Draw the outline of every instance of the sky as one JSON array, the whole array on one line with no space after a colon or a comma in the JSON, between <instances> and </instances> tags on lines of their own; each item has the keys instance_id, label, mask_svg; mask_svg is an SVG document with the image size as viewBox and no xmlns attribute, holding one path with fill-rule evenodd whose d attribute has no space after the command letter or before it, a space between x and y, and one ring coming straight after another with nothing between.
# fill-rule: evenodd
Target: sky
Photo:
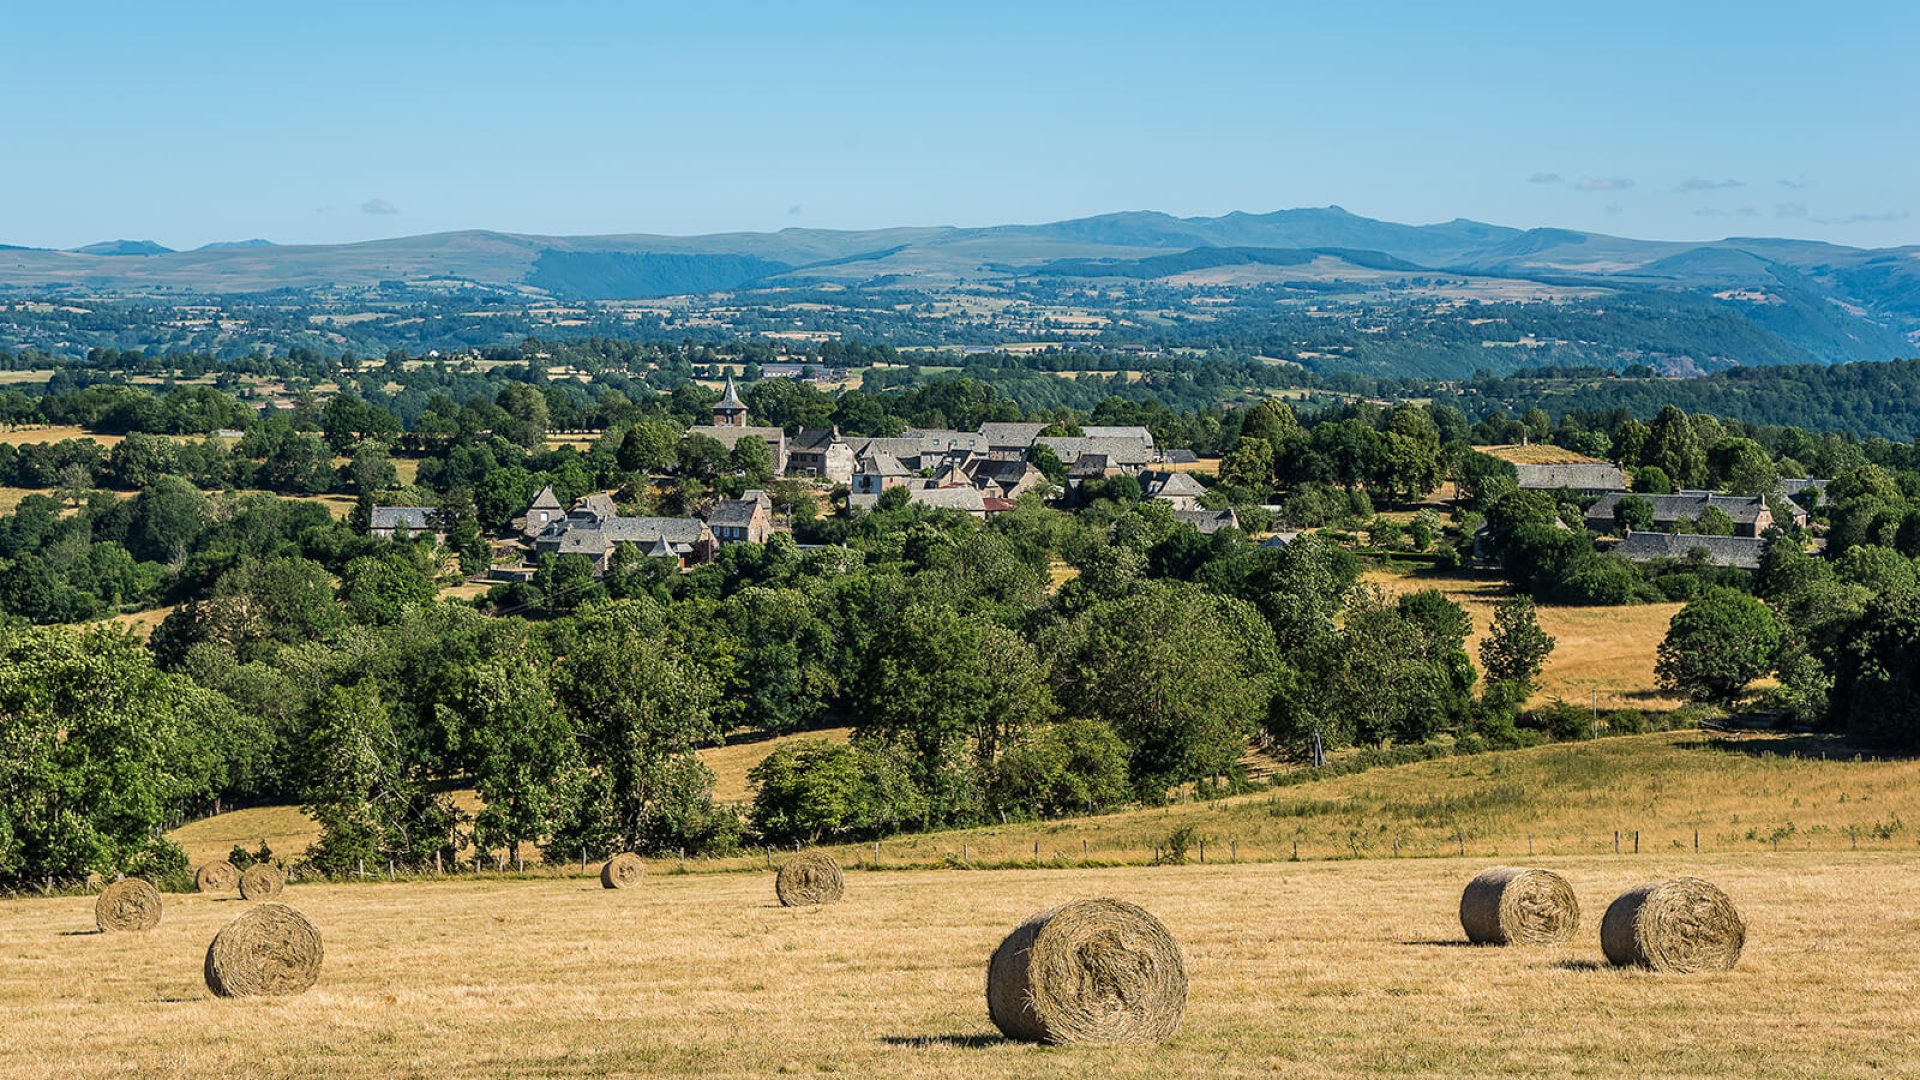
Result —
<instances>
[{"instance_id":1,"label":"sky","mask_svg":"<svg viewBox=\"0 0 1920 1080\"><path fill-rule=\"evenodd\" d=\"M1550 225L1664 240L1782 235L1877 247L1920 242L1920 92L1911 76L1920 5L1908 3L1475 3L935 2L429 3L144 3L7 4L5 61L0 63L0 242L53 248L126 237L186 248L214 241L336 242L474 228L545 234L670 233L1042 222L1130 209L1201 215L1336 204L1368 216L1419 224L1465 217L1520 227Z\"/></svg>"}]
</instances>

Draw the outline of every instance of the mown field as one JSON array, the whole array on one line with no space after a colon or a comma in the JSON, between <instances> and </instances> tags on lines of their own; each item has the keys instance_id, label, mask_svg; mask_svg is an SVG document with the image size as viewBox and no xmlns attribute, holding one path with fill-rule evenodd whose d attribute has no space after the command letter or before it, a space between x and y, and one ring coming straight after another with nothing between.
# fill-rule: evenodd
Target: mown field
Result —
<instances>
[{"instance_id":1,"label":"mown field","mask_svg":"<svg viewBox=\"0 0 1920 1080\"><path fill-rule=\"evenodd\" d=\"M638 890L611 893L581 878L292 886L283 898L316 920L325 942L319 985L296 999L219 1000L207 993L200 974L206 944L243 901L171 895L163 923L147 935L93 933L89 897L19 900L0 903L0 1077L766 1076L1045 1077L1277 1076L1861 1078L1920 1075L1920 976L1919 855L1909 852L1551 857L1537 861L1568 876L1583 903L1583 927L1571 946L1541 950L1462 947L1458 892L1484 858L1066 870L849 872L846 900L829 908L778 908L770 874L650 875ZM987 957L1003 935L1030 913L1074 897L1122 897L1153 910L1182 944L1191 986L1184 1026L1159 1048L1053 1049L1003 1041L986 1017L982 988ZM1596 927L1606 902L1633 883L1682 872L1706 876L1727 890L1750 926L1747 952L1732 973L1671 977L1604 967Z\"/></svg>"},{"instance_id":2,"label":"mown field","mask_svg":"<svg viewBox=\"0 0 1920 1080\"><path fill-rule=\"evenodd\" d=\"M1537 706L1557 699L1607 709L1667 710L1681 704L1681 700L1659 689L1654 672L1658 648L1681 603L1656 603L1614 607L1541 605L1538 612L1539 625L1558 640L1531 703ZM1475 624L1468 648L1478 665L1478 645L1490 629L1494 605L1512 590L1497 577L1409 575L1390 570L1372 570L1364 579L1392 594L1435 588L1467 610Z\"/></svg>"}]
</instances>

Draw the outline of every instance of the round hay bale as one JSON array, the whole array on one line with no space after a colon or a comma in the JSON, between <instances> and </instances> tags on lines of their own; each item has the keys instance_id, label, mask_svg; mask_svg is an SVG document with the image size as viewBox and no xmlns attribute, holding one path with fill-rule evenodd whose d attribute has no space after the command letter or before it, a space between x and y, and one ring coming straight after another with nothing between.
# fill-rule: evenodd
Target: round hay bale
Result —
<instances>
[{"instance_id":1,"label":"round hay bale","mask_svg":"<svg viewBox=\"0 0 1920 1080\"><path fill-rule=\"evenodd\" d=\"M1467 885L1461 897L1459 915L1464 932L1473 944L1562 945L1572 939L1579 925L1579 908L1573 889L1562 876L1540 868L1496 867L1481 872Z\"/></svg>"},{"instance_id":2,"label":"round hay bale","mask_svg":"<svg viewBox=\"0 0 1920 1080\"><path fill-rule=\"evenodd\" d=\"M103 932L152 930L161 921L163 906L161 895L155 887L143 879L126 878L106 886L97 897L95 909L97 927Z\"/></svg>"},{"instance_id":3,"label":"round hay bale","mask_svg":"<svg viewBox=\"0 0 1920 1080\"><path fill-rule=\"evenodd\" d=\"M811 851L797 855L782 865L776 878L776 893L782 906L803 906L833 903L841 900L844 890L844 879L841 869L835 860L824 852Z\"/></svg>"},{"instance_id":4,"label":"round hay bale","mask_svg":"<svg viewBox=\"0 0 1920 1080\"><path fill-rule=\"evenodd\" d=\"M231 862L224 860L215 860L199 866L194 877L198 891L205 893L231 891L238 883L241 874Z\"/></svg>"},{"instance_id":5,"label":"round hay bale","mask_svg":"<svg viewBox=\"0 0 1920 1080\"><path fill-rule=\"evenodd\" d=\"M1110 899L1084 899L1041 912L1014 930L993 953L987 973L987 1002L992 1021L1008 1038L1064 1045L1153 1045L1169 1039L1181 1024L1187 997L1187 979L1181 950L1161 922L1137 905Z\"/></svg>"},{"instance_id":6,"label":"round hay bale","mask_svg":"<svg viewBox=\"0 0 1920 1080\"><path fill-rule=\"evenodd\" d=\"M314 924L298 911L282 903L267 902L249 909L222 927L209 946L203 972L208 989L220 997L293 995L304 992L316 983L323 958L322 938Z\"/></svg>"},{"instance_id":7,"label":"round hay bale","mask_svg":"<svg viewBox=\"0 0 1920 1080\"><path fill-rule=\"evenodd\" d=\"M255 863L240 875L239 886L242 897L247 900L272 900L284 891L286 880L283 871L268 863Z\"/></svg>"},{"instance_id":8,"label":"round hay bale","mask_svg":"<svg viewBox=\"0 0 1920 1080\"><path fill-rule=\"evenodd\" d=\"M637 886L647 873L646 865L640 857L632 853L618 853L603 864L600 876L603 887L609 889L624 889Z\"/></svg>"},{"instance_id":9,"label":"round hay bale","mask_svg":"<svg viewBox=\"0 0 1920 1080\"><path fill-rule=\"evenodd\" d=\"M1634 887L1621 895L1608 908L1601 926L1601 943L1608 961L1617 966L1638 966L1665 972L1723 971L1733 968L1744 946L1746 926L1727 895L1716 886L1698 878L1684 877Z\"/></svg>"}]
</instances>

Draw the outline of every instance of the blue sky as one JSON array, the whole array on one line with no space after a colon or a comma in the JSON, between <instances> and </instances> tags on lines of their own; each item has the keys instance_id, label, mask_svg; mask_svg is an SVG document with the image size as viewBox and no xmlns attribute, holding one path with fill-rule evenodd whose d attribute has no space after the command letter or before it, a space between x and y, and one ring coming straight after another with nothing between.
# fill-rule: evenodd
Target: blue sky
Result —
<instances>
[{"instance_id":1,"label":"blue sky","mask_svg":"<svg viewBox=\"0 0 1920 1080\"><path fill-rule=\"evenodd\" d=\"M65 247L108 238L151 238L174 247L248 238L323 243L471 227L558 234L1033 222L1135 208L1193 215L1339 203L1355 213L1417 223L1463 216L1518 226L1555 225L1666 239L1790 234L1864 245L1920 242L1920 93L1911 76L1920 5L1741 3L999 3L408 3L8 5L0 92L0 242Z\"/></svg>"}]
</instances>

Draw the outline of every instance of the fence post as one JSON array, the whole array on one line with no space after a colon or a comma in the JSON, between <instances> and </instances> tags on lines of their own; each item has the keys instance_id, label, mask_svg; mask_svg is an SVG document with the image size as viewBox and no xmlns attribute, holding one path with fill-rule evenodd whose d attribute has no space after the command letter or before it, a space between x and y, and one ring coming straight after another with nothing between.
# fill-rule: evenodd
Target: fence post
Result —
<instances>
[{"instance_id":1,"label":"fence post","mask_svg":"<svg viewBox=\"0 0 1920 1080\"><path fill-rule=\"evenodd\" d=\"M1693 847L1695 852L1698 852L1699 848L1699 832L1696 827L1693 834Z\"/></svg>"},{"instance_id":2,"label":"fence post","mask_svg":"<svg viewBox=\"0 0 1920 1080\"><path fill-rule=\"evenodd\" d=\"M1230 861L1237 862L1237 838L1230 841L1231 848L1230 855Z\"/></svg>"},{"instance_id":3,"label":"fence post","mask_svg":"<svg viewBox=\"0 0 1920 1080\"><path fill-rule=\"evenodd\" d=\"M963 842L962 857L963 866L969 862L968 854L968 845Z\"/></svg>"},{"instance_id":4,"label":"fence post","mask_svg":"<svg viewBox=\"0 0 1920 1080\"><path fill-rule=\"evenodd\" d=\"M1849 828L1850 843L1853 850L1857 850L1857 831L1855 827L1851 826Z\"/></svg>"},{"instance_id":5,"label":"fence post","mask_svg":"<svg viewBox=\"0 0 1920 1080\"><path fill-rule=\"evenodd\" d=\"M1528 852L1529 857L1532 857L1534 853L1533 839L1530 833L1527 838Z\"/></svg>"},{"instance_id":6,"label":"fence post","mask_svg":"<svg viewBox=\"0 0 1920 1080\"><path fill-rule=\"evenodd\" d=\"M1082 841L1083 853L1083 862L1088 858L1088 841L1084 836Z\"/></svg>"},{"instance_id":7,"label":"fence post","mask_svg":"<svg viewBox=\"0 0 1920 1080\"><path fill-rule=\"evenodd\" d=\"M1033 859L1037 865L1040 861L1040 844L1038 840L1035 840L1033 847Z\"/></svg>"},{"instance_id":8,"label":"fence post","mask_svg":"<svg viewBox=\"0 0 1920 1080\"><path fill-rule=\"evenodd\" d=\"M1199 856L1199 861L1204 865L1206 862L1205 840L1201 839L1198 844Z\"/></svg>"},{"instance_id":9,"label":"fence post","mask_svg":"<svg viewBox=\"0 0 1920 1080\"><path fill-rule=\"evenodd\" d=\"M435 854L435 873L437 877L443 873L441 853L437 848Z\"/></svg>"},{"instance_id":10,"label":"fence post","mask_svg":"<svg viewBox=\"0 0 1920 1080\"><path fill-rule=\"evenodd\" d=\"M1634 853L1637 854L1640 852L1640 834L1638 830L1634 830Z\"/></svg>"},{"instance_id":11,"label":"fence post","mask_svg":"<svg viewBox=\"0 0 1920 1080\"><path fill-rule=\"evenodd\" d=\"M1298 861L1299 857L1299 846L1297 838L1292 843L1292 861Z\"/></svg>"},{"instance_id":12,"label":"fence post","mask_svg":"<svg viewBox=\"0 0 1920 1080\"><path fill-rule=\"evenodd\" d=\"M1617 829L1614 833L1614 847L1616 855L1620 853L1620 833Z\"/></svg>"},{"instance_id":13,"label":"fence post","mask_svg":"<svg viewBox=\"0 0 1920 1080\"><path fill-rule=\"evenodd\" d=\"M1400 854L1400 842L1397 837L1392 840L1393 852L1393 857L1398 858Z\"/></svg>"}]
</instances>

